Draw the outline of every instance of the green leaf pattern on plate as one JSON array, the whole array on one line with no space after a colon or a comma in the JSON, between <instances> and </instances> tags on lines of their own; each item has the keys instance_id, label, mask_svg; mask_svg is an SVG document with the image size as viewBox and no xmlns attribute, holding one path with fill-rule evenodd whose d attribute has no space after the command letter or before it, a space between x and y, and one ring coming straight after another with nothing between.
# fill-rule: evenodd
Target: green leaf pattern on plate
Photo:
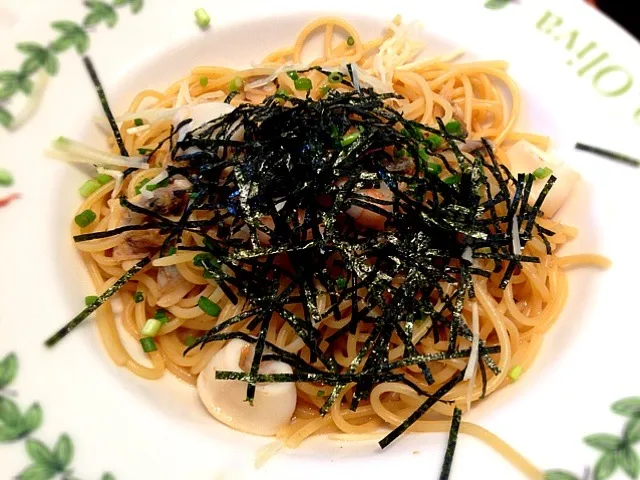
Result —
<instances>
[{"instance_id":1,"label":"green leaf pattern on plate","mask_svg":"<svg viewBox=\"0 0 640 480\"><path fill-rule=\"evenodd\" d=\"M511 1L512 0L489 0L485 2L485 7L489 9L493 9L495 10L503 8L507 6Z\"/></svg>"},{"instance_id":2,"label":"green leaf pattern on plate","mask_svg":"<svg viewBox=\"0 0 640 480\"><path fill-rule=\"evenodd\" d=\"M632 480L638 479L640 475L640 457L633 446L640 442L640 397L631 397L620 400L611 406L613 413L629 418L620 437L606 433L593 434L584 438L584 442L589 446L602 452L593 470L593 479L598 480L605 480L612 477L619 468ZM579 477L565 471L557 470L545 472L545 480L561 480L578 479Z\"/></svg>"},{"instance_id":3,"label":"green leaf pattern on plate","mask_svg":"<svg viewBox=\"0 0 640 480\"><path fill-rule=\"evenodd\" d=\"M21 92L27 95L31 94L33 87L31 77L41 70L51 76L56 75L59 69L59 63L58 54L63 52L73 47L80 54L86 53L90 44L89 30L103 24L112 29L118 23L118 14L117 9L128 6L135 15L144 7L144 0L115 0L111 3L99 0L88 0L83 4L88 8L81 24L67 20L55 21L50 26L59 36L46 45L33 42L22 42L15 46L25 57L19 69L15 71L6 71L0 72L0 124L6 128L11 128L14 118L6 105L13 96ZM2 380L2 371L0 371L0 383Z\"/></svg>"},{"instance_id":4,"label":"green leaf pattern on plate","mask_svg":"<svg viewBox=\"0 0 640 480\"><path fill-rule=\"evenodd\" d=\"M22 480L47 480L60 475L63 480L77 480L70 469L74 453L73 441L66 433L61 434L53 447L49 447L41 440L31 437L31 434L41 426L43 418L42 409L38 403L32 404L23 415L21 409L13 398L16 394L7 388L15 380L18 370L18 361L16 355L12 353L0 361L0 443L7 443L25 439L24 443L26 452L32 463L16 476L11 478ZM107 472L102 475L101 480L116 480L113 474Z\"/></svg>"}]
</instances>

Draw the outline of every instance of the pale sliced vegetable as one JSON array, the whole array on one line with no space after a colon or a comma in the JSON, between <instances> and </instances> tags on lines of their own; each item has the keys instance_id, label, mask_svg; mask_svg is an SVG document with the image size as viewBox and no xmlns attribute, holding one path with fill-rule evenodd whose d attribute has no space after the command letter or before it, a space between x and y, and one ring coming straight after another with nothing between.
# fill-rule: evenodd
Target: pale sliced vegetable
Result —
<instances>
[{"instance_id":1,"label":"pale sliced vegetable","mask_svg":"<svg viewBox=\"0 0 640 480\"><path fill-rule=\"evenodd\" d=\"M557 180L543 204L542 209L545 214L550 217L554 216L568 198L580 177L578 173L573 170L552 154L542 150L525 140L520 140L508 149L506 153L510 163L510 169L513 175L524 174L531 174L540 168L549 168ZM548 179L535 179L533 185L529 199L530 206L534 204L545 185Z\"/></svg>"},{"instance_id":2,"label":"pale sliced vegetable","mask_svg":"<svg viewBox=\"0 0 640 480\"><path fill-rule=\"evenodd\" d=\"M229 104L222 102L210 102L190 105L186 105L179 109L174 116L173 121L175 127L187 119L192 119L189 124L181 128L179 135L179 141L183 140L187 132L192 131L211 121L223 116L233 111L235 107ZM239 133L238 131L232 139L239 139L243 134L238 138L236 138Z\"/></svg>"},{"instance_id":3,"label":"pale sliced vegetable","mask_svg":"<svg viewBox=\"0 0 640 480\"><path fill-rule=\"evenodd\" d=\"M213 417L234 429L247 433L265 436L273 436L279 430L289 424L294 413L297 399L295 383L265 383L257 385L253 406L246 402L247 382L232 380L216 380L216 371L249 371L254 349L250 343L234 338L216 354L198 377L197 390L202 402ZM260 373L266 374L277 373L292 374L290 365L278 361L266 361L261 364Z\"/></svg>"},{"instance_id":4,"label":"pale sliced vegetable","mask_svg":"<svg viewBox=\"0 0 640 480\"><path fill-rule=\"evenodd\" d=\"M93 164L99 166L109 167L110 166L130 168L148 169L147 157L142 156L130 157L126 157L102 151L65 137L60 137L52 143L53 150L61 155L52 155L55 157L62 160L71 162Z\"/></svg>"},{"instance_id":5,"label":"pale sliced vegetable","mask_svg":"<svg viewBox=\"0 0 640 480\"><path fill-rule=\"evenodd\" d=\"M124 177L124 173L120 171L116 170L112 170L106 169L102 167L97 167L97 173L107 175L111 177L115 180L114 190L112 192L111 198L116 198L119 194L121 190Z\"/></svg>"}]
</instances>

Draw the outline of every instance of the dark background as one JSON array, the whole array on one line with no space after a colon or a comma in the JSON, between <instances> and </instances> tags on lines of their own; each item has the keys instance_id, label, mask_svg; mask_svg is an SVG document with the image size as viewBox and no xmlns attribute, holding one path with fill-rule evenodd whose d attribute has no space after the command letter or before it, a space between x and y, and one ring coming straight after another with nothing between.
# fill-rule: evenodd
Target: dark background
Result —
<instances>
[{"instance_id":1,"label":"dark background","mask_svg":"<svg viewBox=\"0 0 640 480\"><path fill-rule=\"evenodd\" d=\"M627 30L638 38L640 38L640 17L633 12L637 9L637 4L635 1L627 0L596 0L591 2L596 4L602 11L613 19Z\"/></svg>"}]
</instances>

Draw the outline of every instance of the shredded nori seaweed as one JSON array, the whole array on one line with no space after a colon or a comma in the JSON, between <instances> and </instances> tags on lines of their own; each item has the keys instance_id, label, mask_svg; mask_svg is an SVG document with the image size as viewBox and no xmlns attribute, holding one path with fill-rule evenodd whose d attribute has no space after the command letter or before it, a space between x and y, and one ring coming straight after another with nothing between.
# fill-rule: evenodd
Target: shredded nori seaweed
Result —
<instances>
[{"instance_id":1,"label":"shredded nori seaweed","mask_svg":"<svg viewBox=\"0 0 640 480\"><path fill-rule=\"evenodd\" d=\"M166 252L168 247L199 252L193 264L219 285L234 304L243 296L248 304L244 312L225 321L205 333L184 352L213 342L241 338L256 345L250 372L217 372L217 378L247 381L247 401L253 402L257 382L312 382L333 387L320 411L324 415L347 384L356 384L350 407L355 410L379 383L402 382L427 398L421 407L379 443L383 449L407 429L462 380L464 372L458 372L437 390L421 388L399 369L417 365L428 386L434 382L428 363L470 356L470 349L460 347L460 337L470 341L473 335L461 316L464 298L474 296L473 277L502 272L502 289L523 262L539 262L539 258L514 253L511 224L517 218L523 248L535 232L545 240L554 233L535 223L554 178L550 179L532 208L528 204L532 182L531 176L515 178L498 163L488 141L469 158L454 143L465 138L450 136L440 118L436 128L405 119L388 101L400 97L363 88L348 92L330 91L324 100L303 99L275 94L260 104L242 104L228 114L187 132L182 141L174 142L173 132L188 128L188 121L173 130L169 140L171 159L168 176L183 175L192 182L191 199L177 221L121 198L122 206L149 219L143 224L76 236L78 242L152 229L164 236L164 246L149 255ZM310 350L309 361L267 342L268 326L276 315L288 324ZM371 330L348 368L339 368L334 352L344 347L348 335L362 331ZM500 348L480 341L480 363L484 395L488 368L497 375L500 371L492 357ZM266 359L276 359L290 364L294 374L259 375L258 366ZM379 217L384 229L366 228L346 212L354 206ZM107 298L107 292L46 343L51 347ZM461 180L452 185L426 169L425 155ZM344 327L326 335L321 320L330 315L342 319L346 309L351 318ZM447 351L421 352L420 341L431 334L435 343L448 341ZM467 248L475 259L491 259L496 266L488 272L462 258ZM202 236L203 246L182 246L181 241L184 231ZM416 324L430 320L430 327L422 337L415 337ZM389 362L390 349L403 346L403 359ZM447 141L440 149L426 139L432 133ZM389 199L381 200L362 191L369 189L385 192ZM149 262L147 257L123 277L124 281ZM327 298L327 311L319 312L318 300ZM194 220L194 213L208 212L208 220ZM456 158L456 166L443 155L449 149ZM232 139L241 128L245 139ZM250 333L236 332L239 323ZM444 285L454 290L445 295Z\"/></svg>"},{"instance_id":2,"label":"shredded nori seaweed","mask_svg":"<svg viewBox=\"0 0 640 480\"><path fill-rule=\"evenodd\" d=\"M450 429L447 447L439 480L448 480L450 475L454 455L462 416L462 412L459 408L454 408L451 427Z\"/></svg>"}]
</instances>

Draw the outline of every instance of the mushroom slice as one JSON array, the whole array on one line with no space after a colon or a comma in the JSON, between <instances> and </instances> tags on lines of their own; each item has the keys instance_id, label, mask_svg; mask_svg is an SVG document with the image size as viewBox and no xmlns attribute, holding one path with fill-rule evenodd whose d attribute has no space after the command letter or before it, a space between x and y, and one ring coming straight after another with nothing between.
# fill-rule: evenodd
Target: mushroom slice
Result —
<instances>
[{"instance_id":1,"label":"mushroom slice","mask_svg":"<svg viewBox=\"0 0 640 480\"><path fill-rule=\"evenodd\" d=\"M215 379L216 371L248 371L253 357L254 347L249 343L239 339L233 339L218 352L214 356L198 377L197 390L201 400L207 409L214 418L236 430L256 435L273 436L283 427L289 424L295 410L297 398L295 383L261 383L257 385L253 406L246 402L247 382ZM293 374L292 368L287 364L277 361L267 361L261 363L259 372L265 374Z\"/></svg>"},{"instance_id":2,"label":"mushroom slice","mask_svg":"<svg viewBox=\"0 0 640 480\"><path fill-rule=\"evenodd\" d=\"M548 168L556 178L556 182L543 203L542 209L548 217L553 217L567 199L580 177L578 173L573 170L552 154L543 151L525 140L520 140L508 149L506 153L509 160L512 174L516 176L521 173L530 174L540 168ZM536 179L533 184L529 200L530 205L534 204L546 183L546 179Z\"/></svg>"}]
</instances>

